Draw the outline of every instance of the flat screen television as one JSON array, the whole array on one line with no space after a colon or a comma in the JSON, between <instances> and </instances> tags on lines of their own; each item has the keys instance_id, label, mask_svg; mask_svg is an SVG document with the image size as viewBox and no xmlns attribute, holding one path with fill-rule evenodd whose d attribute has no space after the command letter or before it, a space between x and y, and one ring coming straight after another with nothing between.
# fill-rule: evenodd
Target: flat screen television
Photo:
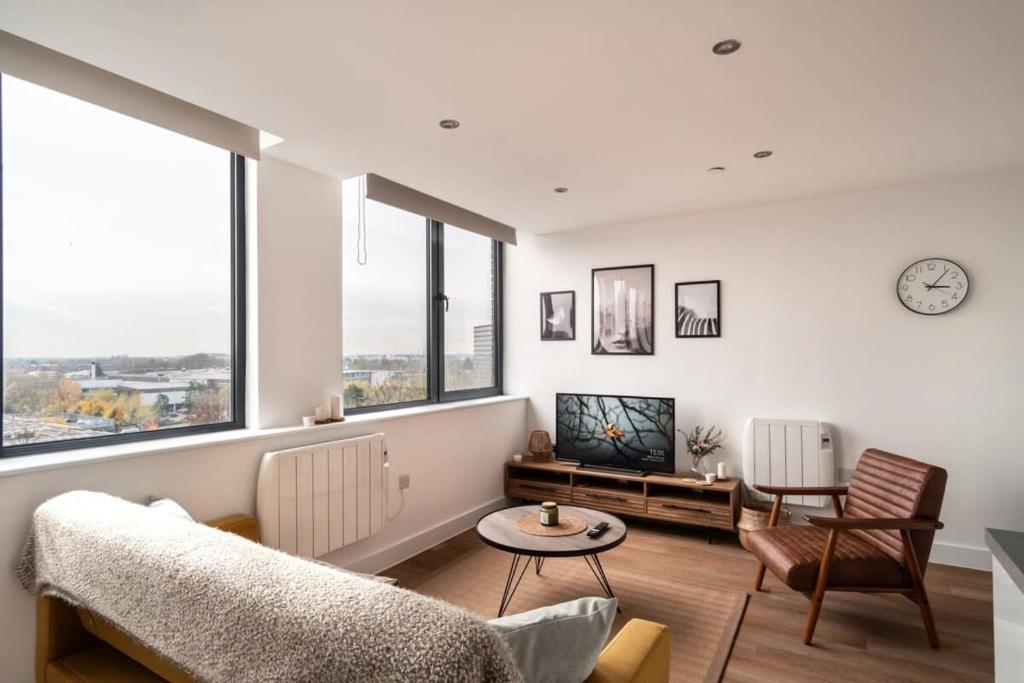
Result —
<instances>
[{"instance_id":1,"label":"flat screen television","mask_svg":"<svg viewBox=\"0 0 1024 683\"><path fill-rule=\"evenodd\" d=\"M650 472L673 473L675 469L675 450L674 399L666 398L558 393L556 397L556 457L561 460L578 461L582 467L609 468L646 473Z\"/></svg>"}]
</instances>

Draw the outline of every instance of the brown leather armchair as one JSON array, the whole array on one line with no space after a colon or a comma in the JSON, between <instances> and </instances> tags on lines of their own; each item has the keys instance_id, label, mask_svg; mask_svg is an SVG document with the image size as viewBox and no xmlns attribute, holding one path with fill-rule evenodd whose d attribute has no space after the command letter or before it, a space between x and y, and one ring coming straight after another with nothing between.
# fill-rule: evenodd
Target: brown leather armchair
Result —
<instances>
[{"instance_id":1,"label":"brown leather armchair","mask_svg":"<svg viewBox=\"0 0 1024 683\"><path fill-rule=\"evenodd\" d=\"M758 491L776 496L768 528L749 533L749 550L759 559L754 590L761 591L766 568L792 589L805 593L811 600L804 636L804 644L811 644L825 591L887 592L900 593L918 604L931 647L938 648L938 638L923 579L935 532L944 527L938 520L948 474L944 469L875 449L867 449L857 464L849 487L788 487L754 486ZM787 495L830 495L836 518L805 516L808 525L776 527L783 499ZM846 495L845 509L840 505L840 496Z\"/></svg>"}]
</instances>

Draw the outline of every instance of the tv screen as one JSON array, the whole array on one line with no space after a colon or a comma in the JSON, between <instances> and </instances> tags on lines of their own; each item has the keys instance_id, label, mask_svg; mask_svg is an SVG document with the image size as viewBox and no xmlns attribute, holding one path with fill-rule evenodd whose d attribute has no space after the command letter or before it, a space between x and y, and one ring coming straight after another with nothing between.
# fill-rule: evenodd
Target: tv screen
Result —
<instances>
[{"instance_id":1,"label":"tv screen","mask_svg":"<svg viewBox=\"0 0 1024 683\"><path fill-rule=\"evenodd\" d=\"M675 469L674 399L666 398L572 394L556 394L556 455L558 459L578 461L583 465L672 473Z\"/></svg>"}]
</instances>

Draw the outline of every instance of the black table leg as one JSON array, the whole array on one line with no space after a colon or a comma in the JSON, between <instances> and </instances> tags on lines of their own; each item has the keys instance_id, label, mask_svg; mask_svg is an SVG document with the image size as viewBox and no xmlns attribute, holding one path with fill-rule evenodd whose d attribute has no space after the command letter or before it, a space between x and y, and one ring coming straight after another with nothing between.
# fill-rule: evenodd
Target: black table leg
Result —
<instances>
[{"instance_id":1,"label":"black table leg","mask_svg":"<svg viewBox=\"0 0 1024 683\"><path fill-rule=\"evenodd\" d=\"M516 554L513 557L502 596L497 616L502 618L529 565L529 558ZM539 574L539 565L537 570Z\"/></svg>"},{"instance_id":2,"label":"black table leg","mask_svg":"<svg viewBox=\"0 0 1024 683\"><path fill-rule=\"evenodd\" d=\"M609 582L597 555L584 555L584 558L605 594L609 598L615 597ZM621 607L616 610L621 613Z\"/></svg>"},{"instance_id":3,"label":"black table leg","mask_svg":"<svg viewBox=\"0 0 1024 683\"><path fill-rule=\"evenodd\" d=\"M545 557L541 556L535 556L534 558L535 570L536 575L540 575L544 562Z\"/></svg>"}]
</instances>

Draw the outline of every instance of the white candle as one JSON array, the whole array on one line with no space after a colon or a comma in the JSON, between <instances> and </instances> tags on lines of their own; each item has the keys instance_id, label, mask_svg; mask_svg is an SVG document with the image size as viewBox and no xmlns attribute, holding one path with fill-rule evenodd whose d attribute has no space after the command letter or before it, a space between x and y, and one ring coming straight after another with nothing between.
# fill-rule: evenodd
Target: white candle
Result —
<instances>
[{"instance_id":1,"label":"white candle","mask_svg":"<svg viewBox=\"0 0 1024 683\"><path fill-rule=\"evenodd\" d=\"M342 395L333 395L331 398L331 419L337 420L343 418L343 399Z\"/></svg>"},{"instance_id":2,"label":"white candle","mask_svg":"<svg viewBox=\"0 0 1024 683\"><path fill-rule=\"evenodd\" d=\"M325 408L322 406L316 406L314 412L316 421L323 421L325 418Z\"/></svg>"},{"instance_id":3,"label":"white candle","mask_svg":"<svg viewBox=\"0 0 1024 683\"><path fill-rule=\"evenodd\" d=\"M728 479L727 468L727 464L724 462L719 462L717 465L717 479Z\"/></svg>"}]
</instances>

